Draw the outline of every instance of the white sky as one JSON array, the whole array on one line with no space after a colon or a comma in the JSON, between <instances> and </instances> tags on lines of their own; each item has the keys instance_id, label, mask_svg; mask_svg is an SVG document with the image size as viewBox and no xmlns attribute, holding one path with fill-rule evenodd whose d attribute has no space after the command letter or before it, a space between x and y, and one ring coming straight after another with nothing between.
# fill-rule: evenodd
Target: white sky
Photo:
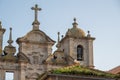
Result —
<instances>
[{"instance_id":1,"label":"white sky","mask_svg":"<svg viewBox=\"0 0 120 80\"><path fill-rule=\"evenodd\" d=\"M32 25L31 25L34 19L34 11L31 10L31 6L32 8L35 4L39 4L37 5L42 8L42 11L39 12L39 20L41 24L40 27L40 29L46 33L46 34L52 38L52 39L57 40L57 32L60 31L64 36L68 28L72 28L73 18L76 17L77 19L77 21L79 25L79 28L83 29L86 33L89 29L91 31L91 35L94 37L96 37L96 40L94 42L94 63L96 68L102 70L108 70L119 65L120 65L120 18L120 1L118 0L18 0L0 0L0 21L2 21L2 24L5 29L6 27L6 31L4 35L4 44L2 45L6 46L7 44L8 37L9 33L9 27L12 27L13 29L13 35L14 45L17 46L16 42L15 42L18 37L22 37L23 36L32 29Z\"/></svg>"}]
</instances>

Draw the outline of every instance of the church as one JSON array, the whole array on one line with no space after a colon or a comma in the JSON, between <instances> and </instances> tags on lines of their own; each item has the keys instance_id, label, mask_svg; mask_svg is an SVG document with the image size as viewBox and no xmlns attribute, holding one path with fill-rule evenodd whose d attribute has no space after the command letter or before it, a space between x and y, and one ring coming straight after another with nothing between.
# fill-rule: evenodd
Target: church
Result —
<instances>
[{"instance_id":1,"label":"church","mask_svg":"<svg viewBox=\"0 0 120 80\"><path fill-rule=\"evenodd\" d=\"M2 23L1 21L0 24L0 80L6 80L5 77L7 72L10 72L14 74L14 80L35 80L37 79L39 75L43 74L43 73L51 70L60 68L76 64L76 63L82 66L84 66L92 69L94 68L93 53L93 42L95 39L95 38L91 36L90 32L89 30L87 34L80 28L79 27L76 18L73 19L73 22L70 29L69 28L64 37L63 35L61 39L60 38L60 32L58 32L58 37L57 46L56 44L57 50L53 52L52 53L52 48L54 44L55 46L55 41L48 36L45 32L39 29L40 21L39 23L38 16L38 11L42 10L40 9L36 3L35 7L30 8L35 11L35 17L33 22L32 25L33 26L31 31L26 32L26 35L24 35L21 37L17 38L17 40L16 41L19 47L18 48L18 52L15 56L17 48L11 44L13 43L12 36L12 28L10 28L10 32L9 36L8 45L3 48L3 39L6 29L3 28Z\"/></svg>"}]
</instances>

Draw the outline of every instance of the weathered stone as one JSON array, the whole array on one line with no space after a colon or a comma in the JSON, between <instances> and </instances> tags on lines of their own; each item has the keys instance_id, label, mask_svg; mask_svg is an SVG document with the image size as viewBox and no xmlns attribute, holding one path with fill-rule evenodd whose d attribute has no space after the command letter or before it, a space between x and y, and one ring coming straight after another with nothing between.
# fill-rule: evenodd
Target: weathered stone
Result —
<instances>
[{"instance_id":1,"label":"weathered stone","mask_svg":"<svg viewBox=\"0 0 120 80\"><path fill-rule=\"evenodd\" d=\"M92 37L91 38L90 33L87 37L82 29L78 28L78 23L77 25L76 19L74 19L73 28L69 29L65 37L62 37L61 41L58 32L58 40L57 49L56 51L52 53L52 48L55 43L55 41L53 40L42 31L39 28L40 23L39 22L37 18L37 11L42 9L37 6L31 8L34 10L35 10L35 19L32 25L33 25L33 29L24 36L17 39L16 43L17 41L19 48L18 53L16 56L12 55L16 52L16 50L14 46L12 46L12 38L11 31L10 32L10 37L8 41L9 45L5 47L4 52L4 56L2 56L2 47L3 35L5 31L2 27L0 22L0 79L5 80L5 74L8 70L8 72L13 72L14 74L14 79L17 80L35 80L39 77L38 76L45 72L50 70L59 68L70 65L76 64L76 63L81 65L93 68L94 67L93 58L93 40L96 39ZM77 48L80 44L81 45L83 50L82 55L84 57L79 58L81 59L79 62L77 55L78 53ZM67 77L63 79L63 77L56 77L56 79L70 80L68 77L67 79ZM72 80L74 78L71 78L71 80ZM13 29L9 29L11 30Z\"/></svg>"}]
</instances>

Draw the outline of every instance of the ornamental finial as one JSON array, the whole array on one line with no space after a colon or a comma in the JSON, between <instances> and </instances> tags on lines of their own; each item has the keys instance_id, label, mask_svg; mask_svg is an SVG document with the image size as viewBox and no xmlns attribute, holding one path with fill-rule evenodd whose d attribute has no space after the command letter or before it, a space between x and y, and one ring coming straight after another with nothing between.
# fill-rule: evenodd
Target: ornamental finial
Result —
<instances>
[{"instance_id":1,"label":"ornamental finial","mask_svg":"<svg viewBox=\"0 0 120 80\"><path fill-rule=\"evenodd\" d=\"M16 53L16 49L13 45L12 47L13 40L12 39L12 28L10 28L9 40L7 41L9 45L7 46L5 46L4 51L4 55L5 55L4 59L7 60L13 60L14 59L15 51ZM16 61L16 58L15 59Z\"/></svg>"},{"instance_id":2,"label":"ornamental finial","mask_svg":"<svg viewBox=\"0 0 120 80\"><path fill-rule=\"evenodd\" d=\"M90 35L90 31L88 31L87 37L88 37L92 36Z\"/></svg>"},{"instance_id":3,"label":"ornamental finial","mask_svg":"<svg viewBox=\"0 0 120 80\"><path fill-rule=\"evenodd\" d=\"M58 42L56 46L58 49L59 51L60 45L60 32L58 32Z\"/></svg>"},{"instance_id":4,"label":"ornamental finial","mask_svg":"<svg viewBox=\"0 0 120 80\"><path fill-rule=\"evenodd\" d=\"M74 23L76 23L76 18L74 18Z\"/></svg>"},{"instance_id":5,"label":"ornamental finial","mask_svg":"<svg viewBox=\"0 0 120 80\"><path fill-rule=\"evenodd\" d=\"M72 19L74 20L73 27L76 28L78 24L76 21L76 18Z\"/></svg>"},{"instance_id":6,"label":"ornamental finial","mask_svg":"<svg viewBox=\"0 0 120 80\"><path fill-rule=\"evenodd\" d=\"M10 28L9 41L8 39L9 46L12 46L13 41L12 38L12 28Z\"/></svg>"}]
</instances>

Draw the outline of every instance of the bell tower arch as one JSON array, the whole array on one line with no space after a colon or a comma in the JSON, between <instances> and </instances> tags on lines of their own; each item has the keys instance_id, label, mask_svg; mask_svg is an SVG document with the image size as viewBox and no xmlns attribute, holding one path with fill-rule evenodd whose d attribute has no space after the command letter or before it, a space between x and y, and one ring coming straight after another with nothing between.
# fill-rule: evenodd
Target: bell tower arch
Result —
<instances>
[{"instance_id":1,"label":"bell tower arch","mask_svg":"<svg viewBox=\"0 0 120 80\"><path fill-rule=\"evenodd\" d=\"M78 45L77 48L77 59L78 61L82 61L84 57L83 56L83 47L80 45Z\"/></svg>"}]
</instances>

